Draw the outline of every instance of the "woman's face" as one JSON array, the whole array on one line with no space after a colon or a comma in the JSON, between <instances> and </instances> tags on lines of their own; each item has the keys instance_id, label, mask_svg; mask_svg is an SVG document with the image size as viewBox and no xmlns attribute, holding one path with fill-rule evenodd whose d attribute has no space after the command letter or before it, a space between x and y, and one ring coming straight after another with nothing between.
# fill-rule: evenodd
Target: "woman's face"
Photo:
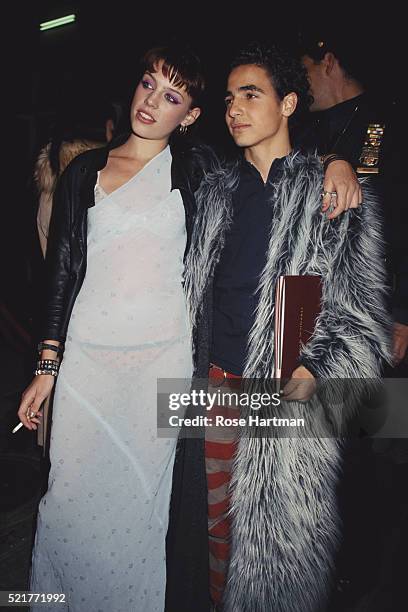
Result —
<instances>
[{"instance_id":1,"label":"woman's face","mask_svg":"<svg viewBox=\"0 0 408 612\"><path fill-rule=\"evenodd\" d=\"M155 72L145 72L135 91L132 102L130 119L133 133L142 138L154 140L168 140L172 132L180 125L189 126L199 117L200 111L199 107L191 108L192 99L184 87L176 87L162 72L163 60L159 60L155 66Z\"/></svg>"}]
</instances>

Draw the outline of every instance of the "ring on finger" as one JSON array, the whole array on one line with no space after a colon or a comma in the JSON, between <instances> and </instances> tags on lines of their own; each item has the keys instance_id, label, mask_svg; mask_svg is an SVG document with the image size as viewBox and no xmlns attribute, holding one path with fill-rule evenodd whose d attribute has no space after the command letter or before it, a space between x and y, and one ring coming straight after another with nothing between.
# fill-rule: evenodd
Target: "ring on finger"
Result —
<instances>
[{"instance_id":1,"label":"ring on finger","mask_svg":"<svg viewBox=\"0 0 408 612\"><path fill-rule=\"evenodd\" d=\"M32 411L31 412L27 412L27 414L26 415L28 420L29 420L34 417L36 413Z\"/></svg>"},{"instance_id":2,"label":"ring on finger","mask_svg":"<svg viewBox=\"0 0 408 612\"><path fill-rule=\"evenodd\" d=\"M330 192L330 206L336 206L337 198L337 192Z\"/></svg>"}]
</instances>

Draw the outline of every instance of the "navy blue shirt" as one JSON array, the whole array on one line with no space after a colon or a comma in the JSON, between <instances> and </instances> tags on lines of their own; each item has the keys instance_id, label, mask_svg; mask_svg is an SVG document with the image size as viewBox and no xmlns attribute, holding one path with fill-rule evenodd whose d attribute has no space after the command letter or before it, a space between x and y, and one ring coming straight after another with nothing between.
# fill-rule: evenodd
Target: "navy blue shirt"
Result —
<instances>
[{"instance_id":1,"label":"navy blue shirt","mask_svg":"<svg viewBox=\"0 0 408 612\"><path fill-rule=\"evenodd\" d=\"M214 284L213 331L212 345L210 356L211 362L234 374L241 375L246 361L248 334L254 322L255 312L259 297L257 293L260 276L266 263L269 241L269 232L273 215L274 185L280 177L285 158L275 159L270 169L267 182L264 184L261 173L251 164L243 158L240 169L240 182L233 196L233 218L215 274Z\"/></svg>"}]
</instances>

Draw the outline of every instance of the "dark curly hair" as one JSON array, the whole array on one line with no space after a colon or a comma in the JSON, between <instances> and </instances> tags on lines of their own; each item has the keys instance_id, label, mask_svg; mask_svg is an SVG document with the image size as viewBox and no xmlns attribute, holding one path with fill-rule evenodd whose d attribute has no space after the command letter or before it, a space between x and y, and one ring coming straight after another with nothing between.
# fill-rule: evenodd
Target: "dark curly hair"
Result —
<instances>
[{"instance_id":1,"label":"dark curly hair","mask_svg":"<svg viewBox=\"0 0 408 612\"><path fill-rule=\"evenodd\" d=\"M258 41L255 41L239 51L230 64L230 70L243 65L253 64L264 69L269 76L272 84L280 100L282 100L288 93L296 92L298 99L295 111L289 118L289 126L292 131L307 112L313 99L310 93L310 86L306 70L300 60L283 50L274 45L269 46Z\"/></svg>"}]
</instances>

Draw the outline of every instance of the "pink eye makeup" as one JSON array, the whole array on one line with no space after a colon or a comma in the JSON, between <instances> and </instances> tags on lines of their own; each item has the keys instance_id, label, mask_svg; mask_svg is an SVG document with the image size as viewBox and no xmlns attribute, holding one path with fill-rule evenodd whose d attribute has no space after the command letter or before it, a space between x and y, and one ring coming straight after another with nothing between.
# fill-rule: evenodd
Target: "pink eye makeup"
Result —
<instances>
[{"instance_id":1,"label":"pink eye makeup","mask_svg":"<svg viewBox=\"0 0 408 612\"><path fill-rule=\"evenodd\" d=\"M183 103L184 99L181 93L180 94L175 90L167 86L163 82L163 85L157 83L155 77L149 73L147 73L141 78L140 84L144 90L156 91L158 88L163 91L163 96L165 100L169 103L173 105L179 105Z\"/></svg>"},{"instance_id":2,"label":"pink eye makeup","mask_svg":"<svg viewBox=\"0 0 408 612\"><path fill-rule=\"evenodd\" d=\"M168 101L173 104L177 104L175 105L181 104L181 100L176 96L172 94L168 93L166 93L165 96Z\"/></svg>"},{"instance_id":3,"label":"pink eye makeup","mask_svg":"<svg viewBox=\"0 0 408 612\"><path fill-rule=\"evenodd\" d=\"M146 89L152 89L153 87L153 83L149 80L145 78L143 78L141 82L143 87Z\"/></svg>"}]
</instances>

